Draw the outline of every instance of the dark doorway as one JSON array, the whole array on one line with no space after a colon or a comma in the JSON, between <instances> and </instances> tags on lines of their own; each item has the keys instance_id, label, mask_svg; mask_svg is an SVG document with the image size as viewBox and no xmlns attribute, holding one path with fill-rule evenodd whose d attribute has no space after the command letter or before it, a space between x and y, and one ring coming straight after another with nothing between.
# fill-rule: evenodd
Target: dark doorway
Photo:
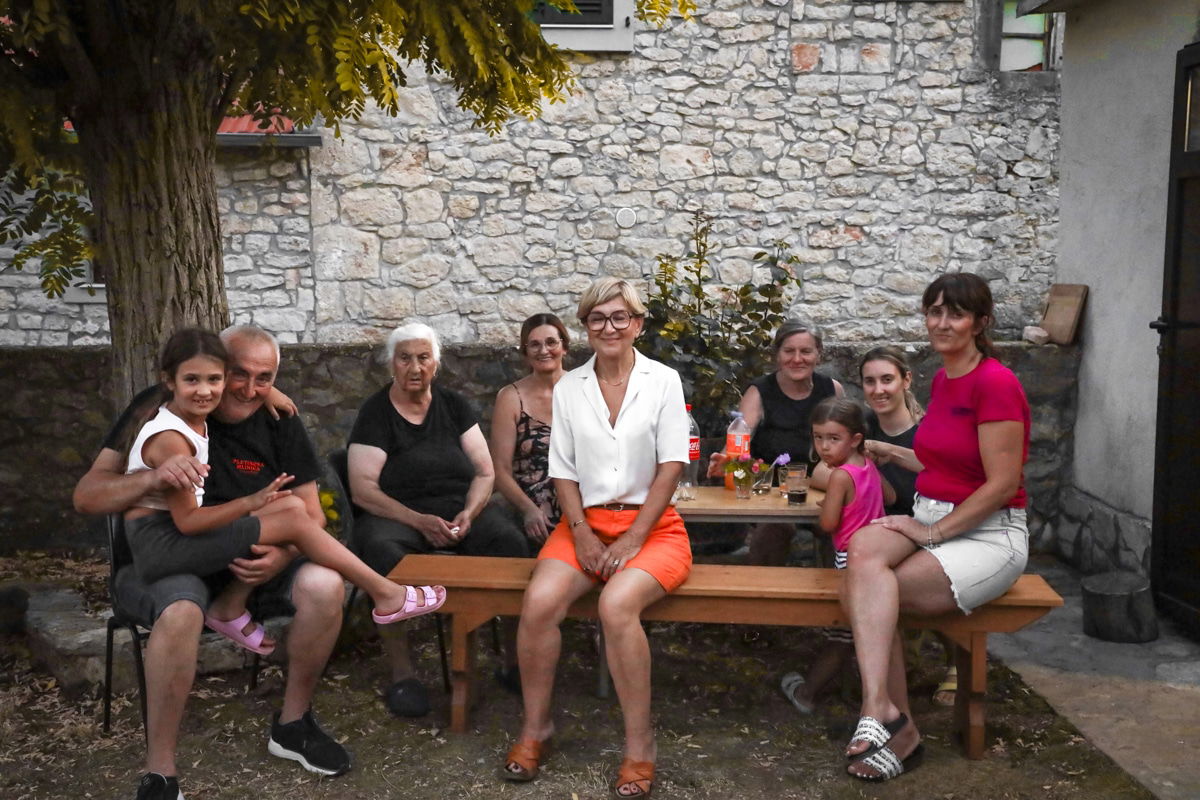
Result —
<instances>
[{"instance_id":1,"label":"dark doorway","mask_svg":"<svg viewBox=\"0 0 1200 800\"><path fill-rule=\"evenodd\" d=\"M1180 51L1177 58L1165 254L1162 315L1150 325L1161 334L1152 551L1152 584L1161 609L1187 627L1193 635L1200 635L1200 44L1192 44Z\"/></svg>"}]
</instances>

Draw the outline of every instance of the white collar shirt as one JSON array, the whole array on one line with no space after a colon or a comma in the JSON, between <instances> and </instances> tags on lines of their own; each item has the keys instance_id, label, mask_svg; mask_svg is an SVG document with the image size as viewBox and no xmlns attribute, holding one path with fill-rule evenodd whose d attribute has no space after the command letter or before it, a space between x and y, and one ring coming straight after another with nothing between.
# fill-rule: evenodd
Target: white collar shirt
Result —
<instances>
[{"instance_id":1,"label":"white collar shirt","mask_svg":"<svg viewBox=\"0 0 1200 800\"><path fill-rule=\"evenodd\" d=\"M635 360L615 426L609 424L609 413L595 371L595 356L581 366L567 373L554 388L549 460L549 477L578 482L584 508L613 503L643 504L660 463L688 461L688 421L680 377L676 371L635 351Z\"/></svg>"}]
</instances>

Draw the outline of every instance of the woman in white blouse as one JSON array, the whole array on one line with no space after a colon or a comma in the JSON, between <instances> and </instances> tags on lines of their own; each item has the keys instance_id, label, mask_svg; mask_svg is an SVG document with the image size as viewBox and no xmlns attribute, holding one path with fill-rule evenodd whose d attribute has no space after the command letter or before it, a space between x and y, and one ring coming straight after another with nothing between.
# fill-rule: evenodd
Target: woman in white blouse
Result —
<instances>
[{"instance_id":1,"label":"woman in white blouse","mask_svg":"<svg viewBox=\"0 0 1200 800\"><path fill-rule=\"evenodd\" d=\"M502 775L509 780L526 781L534 779L552 733L551 694L561 647L560 625L570 604L598 583L604 583L598 603L608 662L625 720L625 752L614 789L618 797L641 797L651 793L656 751L650 716L650 651L640 620L642 610L682 584L690 571L691 551L687 533L670 500L687 458L688 425L679 373L638 353L632 345L641 330L646 309L633 287L624 280L607 277L597 280L582 296L577 311L595 355L586 364L566 374L554 388L549 467L563 514L540 553L526 594L517 639L524 703L524 722L517 742L509 752Z\"/></svg>"}]
</instances>

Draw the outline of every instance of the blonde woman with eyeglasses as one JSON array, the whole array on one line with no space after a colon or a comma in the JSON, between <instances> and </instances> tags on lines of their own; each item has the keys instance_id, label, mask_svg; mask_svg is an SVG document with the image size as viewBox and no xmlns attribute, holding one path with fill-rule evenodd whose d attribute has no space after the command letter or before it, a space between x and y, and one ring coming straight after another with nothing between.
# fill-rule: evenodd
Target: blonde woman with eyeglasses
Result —
<instances>
[{"instance_id":1,"label":"blonde woman with eyeglasses","mask_svg":"<svg viewBox=\"0 0 1200 800\"><path fill-rule=\"evenodd\" d=\"M691 551L686 528L669 501L688 457L688 423L679 373L636 352L633 345L642 328L646 308L629 282L609 277L597 280L582 296L577 312L595 357L564 376L554 388L549 467L563 515L541 550L525 598L517 637L525 715L518 739L507 755L501 776L512 781L530 781L537 775L555 727L552 715L552 687L562 644L559 627L571 603L600 584L599 611L608 662L624 718L624 756L614 783L614 793L621 798L649 796L655 777L656 747L650 717L650 648L639 617L645 608L680 586L690 573Z\"/></svg>"}]
</instances>

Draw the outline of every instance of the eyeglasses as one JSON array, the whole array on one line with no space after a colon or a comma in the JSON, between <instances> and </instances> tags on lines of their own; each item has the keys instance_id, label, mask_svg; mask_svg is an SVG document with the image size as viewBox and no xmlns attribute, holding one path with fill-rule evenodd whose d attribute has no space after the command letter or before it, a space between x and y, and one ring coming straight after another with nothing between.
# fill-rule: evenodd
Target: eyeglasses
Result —
<instances>
[{"instance_id":1,"label":"eyeglasses","mask_svg":"<svg viewBox=\"0 0 1200 800\"><path fill-rule=\"evenodd\" d=\"M618 331L627 329L630 325L633 318L639 315L634 315L626 311L617 311L608 316L598 312L589 314L584 321L588 329L593 332L601 332L607 323L610 323L613 329Z\"/></svg>"},{"instance_id":2,"label":"eyeglasses","mask_svg":"<svg viewBox=\"0 0 1200 800\"><path fill-rule=\"evenodd\" d=\"M557 338L549 338L543 341L538 341L534 340L526 342L525 349L529 352L536 352L557 350L562 345L562 341Z\"/></svg>"}]
</instances>

